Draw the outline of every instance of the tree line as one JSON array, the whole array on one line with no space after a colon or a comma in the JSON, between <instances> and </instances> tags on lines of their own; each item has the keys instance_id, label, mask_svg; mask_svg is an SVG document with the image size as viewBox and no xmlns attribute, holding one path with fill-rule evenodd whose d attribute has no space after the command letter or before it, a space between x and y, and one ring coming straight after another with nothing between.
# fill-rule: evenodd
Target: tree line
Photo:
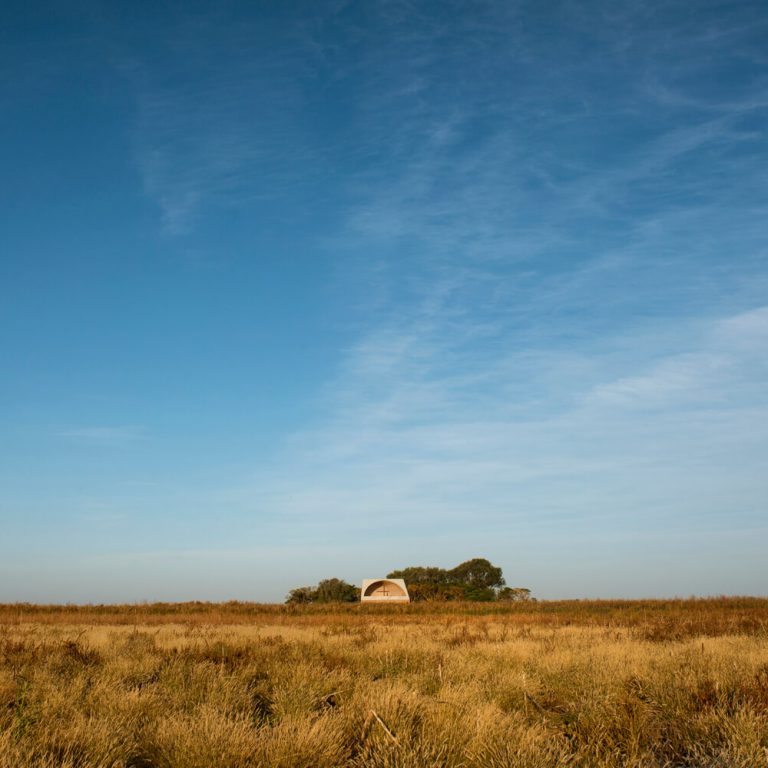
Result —
<instances>
[{"instance_id":1,"label":"tree line","mask_svg":"<svg viewBox=\"0 0 768 768\"><path fill-rule=\"evenodd\" d=\"M390 572L386 577L404 579L412 601L449 601L453 600L476 601L515 601L532 599L528 588L507 586L501 568L484 558L476 558L464 562L449 570L432 566L413 566ZM360 589L337 577L320 581L315 587L300 587L290 590L285 603L292 604L343 602L357 602L360 597Z\"/></svg>"}]
</instances>

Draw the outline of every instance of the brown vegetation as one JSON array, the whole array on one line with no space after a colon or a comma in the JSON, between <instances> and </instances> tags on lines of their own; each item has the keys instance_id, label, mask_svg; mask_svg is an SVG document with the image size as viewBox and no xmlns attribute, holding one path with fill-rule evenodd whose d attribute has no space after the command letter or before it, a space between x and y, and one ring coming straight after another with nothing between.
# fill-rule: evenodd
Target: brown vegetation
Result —
<instances>
[{"instance_id":1,"label":"brown vegetation","mask_svg":"<svg viewBox=\"0 0 768 768\"><path fill-rule=\"evenodd\" d=\"M755 768L768 765L768 600L746 598L679 601L622 601L519 604L417 604L409 606L263 606L244 603L76 607L0 606L0 768L62 767L173 768L384 766L477 767L525 766Z\"/></svg>"}]
</instances>

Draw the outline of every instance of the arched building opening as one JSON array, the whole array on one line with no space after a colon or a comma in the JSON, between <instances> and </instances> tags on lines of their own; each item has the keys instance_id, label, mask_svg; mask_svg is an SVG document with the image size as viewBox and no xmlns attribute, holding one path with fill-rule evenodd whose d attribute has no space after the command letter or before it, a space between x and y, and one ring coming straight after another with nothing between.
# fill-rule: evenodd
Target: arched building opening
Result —
<instances>
[{"instance_id":1,"label":"arched building opening","mask_svg":"<svg viewBox=\"0 0 768 768\"><path fill-rule=\"evenodd\" d=\"M361 602L398 603L406 603L410 602L410 598L405 583L402 579L364 579L361 591Z\"/></svg>"}]
</instances>

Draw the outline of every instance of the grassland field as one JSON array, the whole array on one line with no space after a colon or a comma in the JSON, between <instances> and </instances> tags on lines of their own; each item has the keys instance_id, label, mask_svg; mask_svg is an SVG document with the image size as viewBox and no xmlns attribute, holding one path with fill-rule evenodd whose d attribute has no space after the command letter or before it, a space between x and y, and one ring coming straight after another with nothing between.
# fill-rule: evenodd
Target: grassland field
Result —
<instances>
[{"instance_id":1,"label":"grassland field","mask_svg":"<svg viewBox=\"0 0 768 768\"><path fill-rule=\"evenodd\" d=\"M757 768L768 766L768 598L719 598L657 601L570 601L509 604L424 603L407 606L341 605L280 606L243 603L148 604L124 606L68 606L0 605L0 768L238 768L246 766L324 768L339 766L418 768L636 767Z\"/></svg>"}]
</instances>

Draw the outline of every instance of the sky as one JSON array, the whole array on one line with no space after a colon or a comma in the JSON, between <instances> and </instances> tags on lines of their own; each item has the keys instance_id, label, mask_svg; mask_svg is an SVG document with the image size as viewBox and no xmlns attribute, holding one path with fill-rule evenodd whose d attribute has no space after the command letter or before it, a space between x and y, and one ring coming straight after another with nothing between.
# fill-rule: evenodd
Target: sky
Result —
<instances>
[{"instance_id":1,"label":"sky","mask_svg":"<svg viewBox=\"0 0 768 768\"><path fill-rule=\"evenodd\" d=\"M768 12L763 2L632 2L344 0L128 4L74 1L4 4L0 53L0 601L282 600L290 588L334 576L355 583L410 565L451 566L484 556L539 599L768 593Z\"/></svg>"}]
</instances>

